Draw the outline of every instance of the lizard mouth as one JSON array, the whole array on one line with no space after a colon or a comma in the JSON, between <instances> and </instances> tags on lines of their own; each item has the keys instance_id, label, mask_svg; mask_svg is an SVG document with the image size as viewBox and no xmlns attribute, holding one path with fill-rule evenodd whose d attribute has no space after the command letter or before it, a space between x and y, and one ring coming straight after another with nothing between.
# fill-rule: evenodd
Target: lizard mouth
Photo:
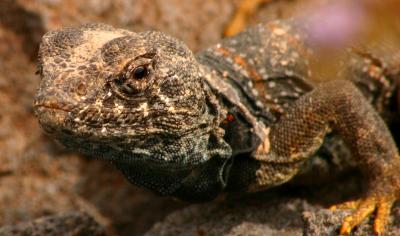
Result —
<instances>
[{"instance_id":1,"label":"lizard mouth","mask_svg":"<svg viewBox=\"0 0 400 236\"><path fill-rule=\"evenodd\" d=\"M55 99L50 99L36 98L34 102L34 110L40 109L43 108L55 110L59 110L67 112L71 112L71 108L67 105L60 102Z\"/></svg>"},{"instance_id":2,"label":"lizard mouth","mask_svg":"<svg viewBox=\"0 0 400 236\"><path fill-rule=\"evenodd\" d=\"M61 132L64 133L69 133L67 128L68 121L69 119L69 115L72 109L65 105L56 101L47 99L46 100L42 99L36 99L33 106L34 112L39 121L39 123L47 133L52 134L56 134Z\"/></svg>"}]
</instances>

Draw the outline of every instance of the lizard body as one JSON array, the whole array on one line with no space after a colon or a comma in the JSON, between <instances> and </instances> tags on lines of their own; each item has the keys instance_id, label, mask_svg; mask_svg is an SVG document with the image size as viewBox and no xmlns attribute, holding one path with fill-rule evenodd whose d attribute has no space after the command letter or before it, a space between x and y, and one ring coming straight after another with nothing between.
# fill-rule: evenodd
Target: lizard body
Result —
<instances>
[{"instance_id":1,"label":"lizard body","mask_svg":"<svg viewBox=\"0 0 400 236\"><path fill-rule=\"evenodd\" d=\"M392 109L397 83L383 70L372 75L356 76L363 71L354 66L349 81L332 81L320 84L311 83L308 62L310 55L303 31L293 23L276 21L250 29L211 48L195 55L180 41L159 32L136 33L96 24L50 32L43 37L39 59L39 69L42 79L34 105L35 112L43 128L69 148L108 160L118 167L131 182L164 195L174 196L189 201L211 200L223 191L258 191L285 183L303 171L312 158L327 155L337 156L360 167L369 183L369 190L361 203L386 214L392 203L399 197L400 175L396 170L400 165L397 147L386 125L378 113L396 113ZM370 213L360 208L344 222L341 233L348 233ZM377 217L375 231L382 232L386 217ZM373 63L364 55L361 63ZM365 214L362 218L353 215Z\"/></svg>"}]
</instances>

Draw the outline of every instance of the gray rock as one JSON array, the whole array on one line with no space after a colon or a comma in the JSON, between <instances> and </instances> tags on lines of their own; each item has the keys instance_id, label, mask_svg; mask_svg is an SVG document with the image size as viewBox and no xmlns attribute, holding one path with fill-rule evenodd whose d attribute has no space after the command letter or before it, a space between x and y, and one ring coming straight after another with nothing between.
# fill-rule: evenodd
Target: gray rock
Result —
<instances>
[{"instance_id":1,"label":"gray rock","mask_svg":"<svg viewBox=\"0 0 400 236\"><path fill-rule=\"evenodd\" d=\"M151 230L144 235L148 236L159 235L165 236L180 235L191 235L210 236L214 235L237 236L242 235L295 236L299 235L310 236L320 235L329 236L337 236L343 219L347 215L351 212L347 210L341 210L331 211L317 204L310 204L305 199L295 198L283 198L275 197L262 201L258 195L254 200L233 200L197 205L193 205L168 215L165 220L154 225ZM400 204L393 208L392 221L388 226L386 233L389 236L400 235ZM358 227L355 230L352 235L357 236L373 235L373 217L370 217Z\"/></svg>"},{"instance_id":2,"label":"gray rock","mask_svg":"<svg viewBox=\"0 0 400 236\"><path fill-rule=\"evenodd\" d=\"M302 235L303 230L302 211L311 209L311 207L306 201L298 199L284 199L280 200L275 200L264 202L253 202L248 200L232 201L227 201L223 203L211 203L207 204L193 205L182 210L177 211L167 216L165 220L154 225L152 229L145 234L147 236L160 235L164 236L173 235L227 235L231 236L238 235Z\"/></svg>"},{"instance_id":3,"label":"gray rock","mask_svg":"<svg viewBox=\"0 0 400 236\"><path fill-rule=\"evenodd\" d=\"M39 236L43 235L50 236L61 236L65 235L72 236L106 236L107 234L105 228L98 223L86 213L73 211L73 212L64 213L46 217L40 218L33 221L7 226L0 228L0 236L23 236L27 235L32 236Z\"/></svg>"}]
</instances>

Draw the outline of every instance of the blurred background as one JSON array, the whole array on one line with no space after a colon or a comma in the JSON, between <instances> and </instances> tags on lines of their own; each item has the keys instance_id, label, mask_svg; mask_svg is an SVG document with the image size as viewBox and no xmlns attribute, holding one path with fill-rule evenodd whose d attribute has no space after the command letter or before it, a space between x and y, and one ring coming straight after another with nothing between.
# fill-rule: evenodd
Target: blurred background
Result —
<instances>
[{"instance_id":1,"label":"blurred background","mask_svg":"<svg viewBox=\"0 0 400 236\"><path fill-rule=\"evenodd\" d=\"M244 22L234 23L235 13L244 3L240 0L49 0L0 0L0 226L27 221L40 217L76 209L87 211L116 235L141 235L172 211L186 207L188 204L168 198L161 198L131 185L122 177L121 173L105 162L83 157L75 153L68 152L43 134L32 112L32 101L40 78L35 74L37 51L42 35L47 31L89 22L101 22L135 31L141 31L150 29L164 31L186 42L193 51L197 52L218 42L231 24L235 24L230 34L240 31L242 27L278 18L285 18L296 16L311 22L313 36L310 40L321 50L321 59L314 68L324 74L330 74L336 67L333 62L332 55L344 48L358 43L389 47L395 52L400 48L400 2L396 0L356 0L352 1L324 0L280 0L258 1L238 17ZM400 60L392 62L400 66Z\"/></svg>"}]
</instances>

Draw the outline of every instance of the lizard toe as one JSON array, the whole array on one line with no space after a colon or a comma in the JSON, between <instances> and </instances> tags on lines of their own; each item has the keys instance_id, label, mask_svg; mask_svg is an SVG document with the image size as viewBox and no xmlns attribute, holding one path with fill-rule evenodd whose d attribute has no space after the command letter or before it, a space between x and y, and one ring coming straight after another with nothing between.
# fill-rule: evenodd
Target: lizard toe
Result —
<instances>
[{"instance_id":1,"label":"lizard toe","mask_svg":"<svg viewBox=\"0 0 400 236\"><path fill-rule=\"evenodd\" d=\"M350 215L344 218L340 231L340 235L350 235L350 234L354 227L355 227L361 223L364 219L373 213L376 207L376 204L375 199L371 198L367 198L367 199L360 201L354 212Z\"/></svg>"},{"instance_id":2,"label":"lizard toe","mask_svg":"<svg viewBox=\"0 0 400 236\"><path fill-rule=\"evenodd\" d=\"M385 199L380 199L379 204L378 202L376 216L374 222L374 231L376 235L384 235L385 226L386 226L390 218L390 215L391 209L393 205L396 200L395 198L383 198Z\"/></svg>"},{"instance_id":3,"label":"lizard toe","mask_svg":"<svg viewBox=\"0 0 400 236\"><path fill-rule=\"evenodd\" d=\"M368 217L376 211L376 213L373 227L375 235L384 235L385 227L389 221L391 208L396 200L396 197L390 197L387 196L383 197L370 197L360 200L350 201L330 207L330 210L345 209L351 209L355 211L350 215L345 217L341 226L340 231L340 235L350 235L353 229L358 225L362 223L362 221Z\"/></svg>"},{"instance_id":4,"label":"lizard toe","mask_svg":"<svg viewBox=\"0 0 400 236\"><path fill-rule=\"evenodd\" d=\"M352 210L356 209L359 205L360 204L360 200L356 200L352 201L347 201L339 204L333 205L330 208L329 206L329 210L334 211L338 209L347 210L351 209Z\"/></svg>"}]
</instances>

